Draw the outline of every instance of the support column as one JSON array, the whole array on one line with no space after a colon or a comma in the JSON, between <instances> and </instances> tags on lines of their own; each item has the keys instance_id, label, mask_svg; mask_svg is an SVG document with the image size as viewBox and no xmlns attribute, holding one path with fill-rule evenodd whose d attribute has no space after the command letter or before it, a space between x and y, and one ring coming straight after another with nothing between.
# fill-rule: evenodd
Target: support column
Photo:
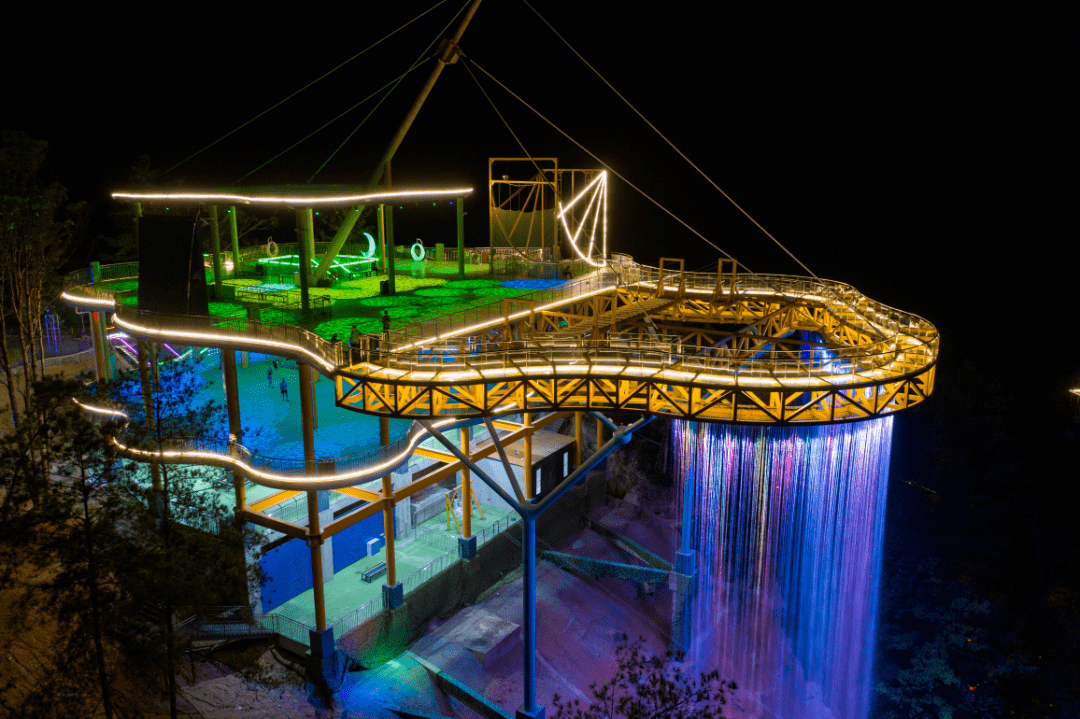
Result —
<instances>
[{"instance_id":1,"label":"support column","mask_svg":"<svg viewBox=\"0 0 1080 719\"><path fill-rule=\"evenodd\" d=\"M235 355L233 350L222 350L223 370L230 434L230 445L242 442L242 430L238 394L238 385L236 372ZM235 496L235 512L246 510L246 502L244 478L241 472L234 470L233 477Z\"/></svg>"},{"instance_id":2,"label":"support column","mask_svg":"<svg viewBox=\"0 0 1080 719\"><path fill-rule=\"evenodd\" d=\"M459 546L462 558L470 559L476 556L477 548L477 542L476 537L472 535L471 520L471 511L473 500L473 495L471 483L471 474L468 466L463 466L462 474L463 535L459 540ZM471 431L468 426L460 429L460 441L462 453L471 460Z\"/></svg>"},{"instance_id":3,"label":"support column","mask_svg":"<svg viewBox=\"0 0 1080 719\"><path fill-rule=\"evenodd\" d=\"M321 632L327 629L326 621L321 548L322 540L320 533L318 492L314 490L307 490L307 497L309 525L308 531L309 535L307 540L310 548L314 600L316 619L316 630Z\"/></svg>"},{"instance_id":4,"label":"support column","mask_svg":"<svg viewBox=\"0 0 1080 719\"><path fill-rule=\"evenodd\" d=\"M231 247L234 265L234 275L239 272L240 266L240 255L238 243L237 216L237 211L235 206L230 206L228 210Z\"/></svg>"},{"instance_id":5,"label":"support column","mask_svg":"<svg viewBox=\"0 0 1080 719\"><path fill-rule=\"evenodd\" d=\"M393 211L393 204L385 205L384 229L390 255L389 269L387 279L389 282L389 291L391 295L396 294L396 281L395 277L396 273L394 260L395 250Z\"/></svg>"},{"instance_id":6,"label":"support column","mask_svg":"<svg viewBox=\"0 0 1080 719\"><path fill-rule=\"evenodd\" d=\"M523 422L525 430L524 443L524 494L526 501L531 499L535 496L533 475L532 452L532 432L531 413L523 412Z\"/></svg>"},{"instance_id":7,"label":"support column","mask_svg":"<svg viewBox=\"0 0 1080 719\"><path fill-rule=\"evenodd\" d=\"M574 458L574 465L575 469L581 465L582 459L583 423L583 413L579 411L574 413L574 435L575 439Z\"/></svg>"},{"instance_id":8,"label":"support column","mask_svg":"<svg viewBox=\"0 0 1080 719\"><path fill-rule=\"evenodd\" d=\"M309 379L312 385L311 400L312 420L313 428L318 428L317 392L314 387L314 384L318 382L319 374L314 368L309 365L301 365L299 366L306 367L309 374Z\"/></svg>"},{"instance_id":9,"label":"support column","mask_svg":"<svg viewBox=\"0 0 1080 719\"><path fill-rule=\"evenodd\" d=\"M455 199L456 213L457 241L457 253L458 279L465 279L464 260L464 197L460 197Z\"/></svg>"},{"instance_id":10,"label":"support column","mask_svg":"<svg viewBox=\"0 0 1080 719\"><path fill-rule=\"evenodd\" d=\"M324 278L333 261L350 235L365 206L360 205L347 210L344 218L329 246L322 257L318 266L314 273L314 279L318 280Z\"/></svg>"},{"instance_id":11,"label":"support column","mask_svg":"<svg viewBox=\"0 0 1080 719\"><path fill-rule=\"evenodd\" d=\"M692 478L686 478L683 490L680 535L680 547L676 554L675 570L676 592L672 622L671 649L677 652L687 652L693 640L693 619L696 577L696 558L692 545L694 490Z\"/></svg>"},{"instance_id":12,"label":"support column","mask_svg":"<svg viewBox=\"0 0 1080 719\"><path fill-rule=\"evenodd\" d=\"M147 431L152 437L155 433L156 427L156 416L154 410L152 391L152 382L148 365L149 359L148 343L144 340L137 340L137 361L142 393L143 405ZM163 490L161 477L160 466L156 461L150 461L150 468L152 483L152 488L155 494L159 493Z\"/></svg>"},{"instance_id":13,"label":"support column","mask_svg":"<svg viewBox=\"0 0 1080 719\"><path fill-rule=\"evenodd\" d=\"M309 252L309 239L313 244L313 222L312 209L308 207L295 209L297 242L299 259L299 273L301 296L301 306L302 312L306 313L310 307L309 289L310 281L310 264L311 256Z\"/></svg>"},{"instance_id":14,"label":"support column","mask_svg":"<svg viewBox=\"0 0 1080 719\"><path fill-rule=\"evenodd\" d=\"M604 426L602 421L598 419L596 421L596 446L598 450L603 445L603 432Z\"/></svg>"},{"instance_id":15,"label":"support column","mask_svg":"<svg viewBox=\"0 0 1080 719\"><path fill-rule=\"evenodd\" d=\"M95 354L95 365L97 381L100 383L107 381L108 377L104 346L104 340L101 330L101 325L98 312L92 312L90 322L91 337Z\"/></svg>"},{"instance_id":16,"label":"support column","mask_svg":"<svg viewBox=\"0 0 1080 719\"><path fill-rule=\"evenodd\" d=\"M322 541L319 519L319 507L318 492L314 490L307 491L308 518L309 522L307 542L310 548L314 600L316 619L316 631L321 632L326 630L325 603L323 580L321 547ZM315 459L312 409L312 390L309 367L299 362L299 389L302 419L302 428L306 475L311 476L317 475L317 465Z\"/></svg>"},{"instance_id":17,"label":"support column","mask_svg":"<svg viewBox=\"0 0 1080 719\"><path fill-rule=\"evenodd\" d=\"M214 278L214 298L221 301L224 297L223 280L223 271L221 259L220 234L218 208L216 205L211 205L209 209L210 213L210 227L212 262Z\"/></svg>"},{"instance_id":18,"label":"support column","mask_svg":"<svg viewBox=\"0 0 1080 719\"><path fill-rule=\"evenodd\" d=\"M403 585L397 582L396 577L393 510L394 506L394 494L392 484L392 473L382 477L382 492L385 499L383 513L387 571L387 580L382 589L383 593L383 606L387 609L395 609L403 603ZM385 417L380 417L380 443L385 446L389 444L389 420Z\"/></svg>"},{"instance_id":19,"label":"support column","mask_svg":"<svg viewBox=\"0 0 1080 719\"><path fill-rule=\"evenodd\" d=\"M523 531L523 609L522 636L524 667L524 703L516 712L516 719L544 719L544 708L536 703L536 607L535 584L536 580L535 523L535 516L522 517Z\"/></svg>"}]
</instances>

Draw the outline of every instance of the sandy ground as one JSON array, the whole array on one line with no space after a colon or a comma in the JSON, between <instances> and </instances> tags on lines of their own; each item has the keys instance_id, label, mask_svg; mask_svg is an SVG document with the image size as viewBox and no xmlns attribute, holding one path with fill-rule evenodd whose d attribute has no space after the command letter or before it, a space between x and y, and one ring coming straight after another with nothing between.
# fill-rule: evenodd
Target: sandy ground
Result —
<instances>
[{"instance_id":1,"label":"sandy ground","mask_svg":"<svg viewBox=\"0 0 1080 719\"><path fill-rule=\"evenodd\" d=\"M481 602L433 625L407 652L374 670L348 673L331 706L324 706L296 683L269 690L247 683L218 665L201 666L193 681L185 681L184 694L194 716L222 719L257 716L278 717L397 717L388 708L396 706L435 713L440 711L425 671L412 655L425 659L513 714L522 701L522 646L517 638L505 654L488 668L470 651L446 638L461 624L468 624L480 611L520 626L522 614L522 581L520 577L496 589ZM646 651L663 654L668 646L672 597L669 588L659 587L647 596L633 584L613 577L594 581L541 562L538 566L537 597L538 632L537 697L551 711L552 694L589 701L591 683L606 681L615 670L615 649L625 636L644 638ZM653 490L653 496L630 495L622 501L612 499L591 516L666 558L673 556L675 531L670 502ZM555 549L603 559L637 563L608 540L589 530L583 530ZM298 676L285 670L267 652L259 661L283 681L299 681ZM476 716L472 711L451 699L455 715L463 719Z\"/></svg>"}]
</instances>

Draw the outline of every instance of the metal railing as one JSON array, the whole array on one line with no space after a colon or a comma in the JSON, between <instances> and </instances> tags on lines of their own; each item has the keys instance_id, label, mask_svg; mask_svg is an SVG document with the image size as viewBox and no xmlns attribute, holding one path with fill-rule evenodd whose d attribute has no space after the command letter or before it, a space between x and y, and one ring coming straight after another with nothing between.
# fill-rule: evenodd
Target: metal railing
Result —
<instances>
[{"instance_id":1,"label":"metal railing","mask_svg":"<svg viewBox=\"0 0 1080 719\"><path fill-rule=\"evenodd\" d=\"M383 609L381 596L368 601L342 617L330 624L335 639L339 639L365 621L378 614Z\"/></svg>"},{"instance_id":2,"label":"metal railing","mask_svg":"<svg viewBox=\"0 0 1080 719\"><path fill-rule=\"evenodd\" d=\"M305 646L309 644L309 626L278 613L263 614L255 613L250 606L213 606L190 609L183 613L188 615L178 623L178 628L182 628L187 632L203 636L230 638L263 636L267 633L274 633L298 642Z\"/></svg>"},{"instance_id":3,"label":"metal railing","mask_svg":"<svg viewBox=\"0 0 1080 719\"><path fill-rule=\"evenodd\" d=\"M460 560L459 548L455 547L436 558L401 581L403 585L403 593L407 595L421 585Z\"/></svg>"},{"instance_id":4,"label":"metal railing","mask_svg":"<svg viewBox=\"0 0 1080 719\"><path fill-rule=\"evenodd\" d=\"M596 365L646 368L732 376L778 378L827 376L835 385L847 374L852 382L864 381L856 375L887 366L902 356L922 367L936 359L938 340L936 329L922 318L868 299L845 283L779 275L739 275L733 287L721 283L720 290L727 295L811 301L824 304L855 333L882 338L865 344L828 349L828 360L809 362L789 351L688 346L658 347L618 340L531 341L522 346L485 347L484 326L495 328L504 317L504 302L500 300L394 329L389 333L394 352L377 354L363 353L366 360L394 368L432 370L432 365L461 364L461 368L551 368L556 364L576 364L587 370ZM205 340L241 346L261 340L279 354L307 361L306 353L323 361L325 369L346 366L349 352L343 344L329 342L313 332L294 325L247 319L241 316L222 318L144 313L130 306L117 305L116 312L122 320L135 324L142 322L156 329L193 332ZM717 289L717 276L711 273L675 273L635 264L625 256L619 256L611 268L601 269L556 288L523 293L538 306L556 305L618 285L634 285L646 292L677 292L711 294ZM106 288L81 286L78 291L96 295ZM473 336L445 338L478 327ZM131 263L119 267L112 274L130 273ZM71 274L69 280L85 277L89 270Z\"/></svg>"}]
</instances>

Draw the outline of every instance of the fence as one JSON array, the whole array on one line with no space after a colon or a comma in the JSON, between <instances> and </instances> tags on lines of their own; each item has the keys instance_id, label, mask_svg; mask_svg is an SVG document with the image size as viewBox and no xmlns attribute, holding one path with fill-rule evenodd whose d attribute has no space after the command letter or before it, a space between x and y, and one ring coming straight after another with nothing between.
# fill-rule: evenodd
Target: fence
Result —
<instances>
[{"instance_id":1,"label":"fence","mask_svg":"<svg viewBox=\"0 0 1080 719\"><path fill-rule=\"evenodd\" d=\"M377 614L382 610L382 601L381 597L377 597L361 605L351 612L340 618L331 624L330 627L333 631L333 636L338 639L344 636L350 631Z\"/></svg>"},{"instance_id":2,"label":"fence","mask_svg":"<svg viewBox=\"0 0 1080 719\"><path fill-rule=\"evenodd\" d=\"M459 548L455 547L445 552L420 569L402 580L404 595L408 594L422 584L460 560Z\"/></svg>"}]
</instances>

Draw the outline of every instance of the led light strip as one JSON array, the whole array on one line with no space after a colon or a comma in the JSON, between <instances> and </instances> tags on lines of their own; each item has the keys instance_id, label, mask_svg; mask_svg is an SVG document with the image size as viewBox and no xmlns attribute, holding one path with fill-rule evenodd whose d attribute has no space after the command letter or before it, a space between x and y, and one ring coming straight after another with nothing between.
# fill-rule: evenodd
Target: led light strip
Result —
<instances>
[{"instance_id":1,"label":"led light strip","mask_svg":"<svg viewBox=\"0 0 1080 719\"><path fill-rule=\"evenodd\" d=\"M417 433L401 452L380 464L353 471L315 477L286 475L263 471L233 457L212 452L193 450L189 451L173 450L150 451L128 446L113 438L114 446L131 456L148 458L206 460L216 464L225 463L242 472L257 483L273 488L291 490L299 489L308 490L334 489L358 485L383 476L407 462L421 442L431 437L430 433L425 431ZM122 417L126 424L130 417L121 411L84 404L73 398L73 402L82 409L95 413L113 417ZM461 418L454 417L434 422L432 426L437 429L459 422ZM494 408L496 412L511 409L524 412L528 407L519 409L509 402ZM535 396L536 392L529 392L526 398Z\"/></svg>"},{"instance_id":2,"label":"led light strip","mask_svg":"<svg viewBox=\"0 0 1080 719\"><path fill-rule=\"evenodd\" d=\"M518 319L533 312L540 312L547 309L563 305L569 302L586 298L610 291L613 287L602 287L595 290L569 298L565 298L531 309L522 310L506 317L501 316L494 319L453 331L448 334L434 337L407 344L392 351L403 351L459 336L464 333L498 325L508 321Z\"/></svg>"},{"instance_id":3,"label":"led light strip","mask_svg":"<svg viewBox=\"0 0 1080 719\"><path fill-rule=\"evenodd\" d=\"M607 174L604 170L564 207L561 202L558 203L560 210L557 216L561 221L575 251L580 257L594 267L605 267L607 263ZM577 232L572 232L564 215L588 192L599 183L601 184L591 195L583 218ZM588 255L584 254L578 246L577 240L589 219L591 213L593 217L593 224L590 236ZM597 224L602 216L602 263L597 263L591 259L595 245ZM599 206L594 211L594 205L599 200Z\"/></svg>"},{"instance_id":4,"label":"led light strip","mask_svg":"<svg viewBox=\"0 0 1080 719\"><path fill-rule=\"evenodd\" d=\"M351 195L336 195L320 197L263 196L232 194L196 193L132 193L116 192L111 195L114 199L127 200L148 200L218 202L241 202L251 204L281 204L305 206L334 203L359 204L381 199L401 199L406 198L447 196L462 197L473 192L473 188L460 188L444 190L424 190L374 193Z\"/></svg>"},{"instance_id":5,"label":"led light strip","mask_svg":"<svg viewBox=\"0 0 1080 719\"><path fill-rule=\"evenodd\" d=\"M75 305L86 305L106 307L111 308L115 307L115 299L97 298L71 295L64 291L61 296L61 298Z\"/></svg>"},{"instance_id":6,"label":"led light strip","mask_svg":"<svg viewBox=\"0 0 1080 719\"><path fill-rule=\"evenodd\" d=\"M124 320L118 315L114 315L115 324L139 335L146 335L160 337L190 339L215 343L225 342L283 349L302 353L316 362L328 371L336 370L336 365L330 363L314 353L302 346L285 342L250 337L242 335L210 334L178 330L163 331L141 326Z\"/></svg>"}]
</instances>

